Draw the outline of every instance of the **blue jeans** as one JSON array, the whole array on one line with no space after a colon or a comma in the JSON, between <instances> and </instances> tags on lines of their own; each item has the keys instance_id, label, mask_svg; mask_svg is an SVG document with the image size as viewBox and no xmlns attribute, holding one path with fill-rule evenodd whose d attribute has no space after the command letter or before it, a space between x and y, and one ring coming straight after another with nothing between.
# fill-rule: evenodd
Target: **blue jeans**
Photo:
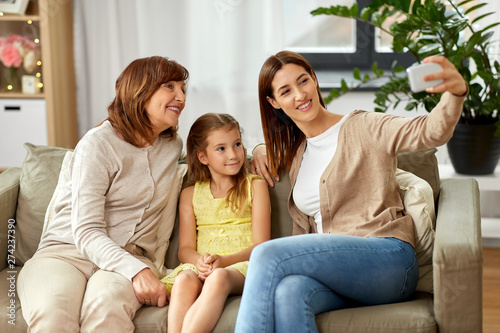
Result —
<instances>
[{"instance_id":1,"label":"blue jeans","mask_svg":"<svg viewBox=\"0 0 500 333\"><path fill-rule=\"evenodd\" d=\"M413 247L409 244L394 238L367 238L343 235L323 234L309 234L275 239L259 245L252 251L244 289L236 324L235 333L260 332L316 332L315 315L320 313L353 306L393 303L408 300L414 292L418 279L418 265Z\"/></svg>"}]
</instances>

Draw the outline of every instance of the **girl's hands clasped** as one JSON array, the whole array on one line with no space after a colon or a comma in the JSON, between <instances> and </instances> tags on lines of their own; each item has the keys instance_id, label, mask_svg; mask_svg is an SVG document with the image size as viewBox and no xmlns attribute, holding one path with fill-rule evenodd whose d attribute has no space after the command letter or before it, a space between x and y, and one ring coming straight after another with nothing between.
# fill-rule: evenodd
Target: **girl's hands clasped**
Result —
<instances>
[{"instance_id":1,"label":"girl's hands clasped","mask_svg":"<svg viewBox=\"0 0 500 333\"><path fill-rule=\"evenodd\" d=\"M220 262L221 256L216 254L214 254L210 255L209 253L205 253L198 258L197 262L196 267L198 270L199 274L198 276L201 281L205 281L205 280L216 268L221 267Z\"/></svg>"}]
</instances>

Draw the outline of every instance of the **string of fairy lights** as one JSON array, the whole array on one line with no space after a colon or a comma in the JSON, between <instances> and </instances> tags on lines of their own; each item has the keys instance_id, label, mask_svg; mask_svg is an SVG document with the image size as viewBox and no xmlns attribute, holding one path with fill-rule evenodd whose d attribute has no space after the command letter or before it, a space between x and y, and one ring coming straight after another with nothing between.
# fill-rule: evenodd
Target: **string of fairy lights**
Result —
<instances>
[{"instance_id":1,"label":"string of fairy lights","mask_svg":"<svg viewBox=\"0 0 500 333\"><path fill-rule=\"evenodd\" d=\"M42 75L42 60L40 59L41 55L41 52L38 52L38 58L36 61L36 69L34 75L37 79L36 85L39 91L43 88ZM26 21L28 29L30 30L31 34L33 37L32 42L33 42L38 45L40 45L40 39L38 38L38 34L37 29L34 25L34 23L32 19L27 19ZM8 83L5 84L7 85L3 88L7 91L13 91L15 88L12 84ZM4 17L4 12L0 11L0 17Z\"/></svg>"}]
</instances>

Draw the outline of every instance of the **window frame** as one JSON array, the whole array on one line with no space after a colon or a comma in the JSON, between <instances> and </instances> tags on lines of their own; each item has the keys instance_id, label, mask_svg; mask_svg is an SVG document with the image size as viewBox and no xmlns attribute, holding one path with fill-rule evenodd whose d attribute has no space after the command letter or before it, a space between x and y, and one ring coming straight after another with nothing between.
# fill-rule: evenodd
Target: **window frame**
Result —
<instances>
[{"instance_id":1,"label":"window frame","mask_svg":"<svg viewBox=\"0 0 500 333\"><path fill-rule=\"evenodd\" d=\"M375 50L375 27L365 22L356 21L356 51L353 53L327 53L305 52L299 52L311 65L317 71L325 71L342 70L358 68L361 70L370 70L375 60L378 64L378 68L383 69L390 69L392 64L396 60L402 67L408 67L416 61L415 57L411 53L387 52L380 53ZM371 2L371 0L358 0L359 11Z\"/></svg>"}]
</instances>

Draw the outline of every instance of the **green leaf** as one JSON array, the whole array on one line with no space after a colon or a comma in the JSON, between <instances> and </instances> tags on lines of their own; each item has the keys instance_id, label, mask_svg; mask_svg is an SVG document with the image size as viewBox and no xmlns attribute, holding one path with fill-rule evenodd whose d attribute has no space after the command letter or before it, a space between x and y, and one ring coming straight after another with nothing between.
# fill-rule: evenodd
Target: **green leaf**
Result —
<instances>
[{"instance_id":1,"label":"green leaf","mask_svg":"<svg viewBox=\"0 0 500 333\"><path fill-rule=\"evenodd\" d=\"M371 15L372 11L368 7L364 7L361 11L360 16L358 17L362 18L360 19L366 22L370 20L369 19Z\"/></svg>"},{"instance_id":2,"label":"green leaf","mask_svg":"<svg viewBox=\"0 0 500 333\"><path fill-rule=\"evenodd\" d=\"M458 35L460 31L462 31L468 27L469 23L468 19L466 18L460 18L462 19L448 20L442 24L443 27L448 30L446 33L454 37L454 36Z\"/></svg>"},{"instance_id":3,"label":"green leaf","mask_svg":"<svg viewBox=\"0 0 500 333\"><path fill-rule=\"evenodd\" d=\"M334 98L336 98L340 96L341 94L339 90L337 89L331 89L329 96L329 97Z\"/></svg>"},{"instance_id":4,"label":"green leaf","mask_svg":"<svg viewBox=\"0 0 500 333\"><path fill-rule=\"evenodd\" d=\"M399 65L394 68L394 72L397 73L404 72L405 70L406 69L402 66Z\"/></svg>"},{"instance_id":5,"label":"green leaf","mask_svg":"<svg viewBox=\"0 0 500 333\"><path fill-rule=\"evenodd\" d=\"M495 22L497 23L494 23L482 29L481 32L484 32L496 26L500 25L500 22Z\"/></svg>"},{"instance_id":6,"label":"green leaf","mask_svg":"<svg viewBox=\"0 0 500 333\"><path fill-rule=\"evenodd\" d=\"M440 54L441 52L441 44L435 43L431 44L425 45L419 49L419 53L424 55L426 56Z\"/></svg>"},{"instance_id":7,"label":"green leaf","mask_svg":"<svg viewBox=\"0 0 500 333\"><path fill-rule=\"evenodd\" d=\"M408 111L410 111L417 108L418 107L418 103L416 102L410 102L405 106L405 110Z\"/></svg>"},{"instance_id":8,"label":"green leaf","mask_svg":"<svg viewBox=\"0 0 500 333\"><path fill-rule=\"evenodd\" d=\"M458 4L457 3L457 7L460 7L470 2L477 1L475 0L465 0L463 1Z\"/></svg>"},{"instance_id":9,"label":"green leaf","mask_svg":"<svg viewBox=\"0 0 500 333\"><path fill-rule=\"evenodd\" d=\"M336 89L331 89L329 95L326 97L324 99L325 104L328 104L333 100L337 98L341 95L340 91L339 91Z\"/></svg>"},{"instance_id":10,"label":"green leaf","mask_svg":"<svg viewBox=\"0 0 500 333\"><path fill-rule=\"evenodd\" d=\"M354 68L353 73L353 77L357 80L361 80L361 77L359 68Z\"/></svg>"},{"instance_id":11,"label":"green leaf","mask_svg":"<svg viewBox=\"0 0 500 333\"><path fill-rule=\"evenodd\" d=\"M357 3L354 3L350 9L350 11L351 17L355 18L358 17L359 10L358 7Z\"/></svg>"},{"instance_id":12,"label":"green leaf","mask_svg":"<svg viewBox=\"0 0 500 333\"><path fill-rule=\"evenodd\" d=\"M345 80L343 79L341 79L341 89L342 93L344 93L348 91L349 89L349 88Z\"/></svg>"},{"instance_id":13,"label":"green leaf","mask_svg":"<svg viewBox=\"0 0 500 333\"><path fill-rule=\"evenodd\" d=\"M313 16L322 15L331 15L352 18L356 18L358 17L358 13L357 4L355 3L351 8L344 6L340 5L336 6L332 6L328 8L324 7L320 7L310 12Z\"/></svg>"},{"instance_id":14,"label":"green leaf","mask_svg":"<svg viewBox=\"0 0 500 333\"><path fill-rule=\"evenodd\" d=\"M489 12L489 13L484 14L477 17L473 20L472 20L470 24L472 25L482 19L490 15L494 14L493 12Z\"/></svg>"},{"instance_id":15,"label":"green leaf","mask_svg":"<svg viewBox=\"0 0 500 333\"><path fill-rule=\"evenodd\" d=\"M439 41L440 39L440 37L435 35L422 35L418 37L415 39L418 41Z\"/></svg>"},{"instance_id":16,"label":"green leaf","mask_svg":"<svg viewBox=\"0 0 500 333\"><path fill-rule=\"evenodd\" d=\"M413 14L417 12L418 8L422 6L420 1L414 1L412 9L412 11L411 11Z\"/></svg>"},{"instance_id":17,"label":"green leaf","mask_svg":"<svg viewBox=\"0 0 500 333\"><path fill-rule=\"evenodd\" d=\"M487 3L482 3L471 7L464 12L464 15L466 15L474 11L487 5Z\"/></svg>"},{"instance_id":18,"label":"green leaf","mask_svg":"<svg viewBox=\"0 0 500 333\"><path fill-rule=\"evenodd\" d=\"M371 71L375 74L377 74L378 68L378 63L375 61L372 65Z\"/></svg>"},{"instance_id":19,"label":"green leaf","mask_svg":"<svg viewBox=\"0 0 500 333\"><path fill-rule=\"evenodd\" d=\"M372 24L378 27L382 27L381 26L384 20L384 17L378 12L373 12L371 16L371 20Z\"/></svg>"}]
</instances>

